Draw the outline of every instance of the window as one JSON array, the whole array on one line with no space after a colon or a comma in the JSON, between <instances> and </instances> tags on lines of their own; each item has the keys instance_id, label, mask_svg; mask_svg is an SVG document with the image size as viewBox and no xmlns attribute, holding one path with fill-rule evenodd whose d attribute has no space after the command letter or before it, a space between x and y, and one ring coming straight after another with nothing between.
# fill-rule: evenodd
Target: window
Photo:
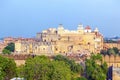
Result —
<instances>
[{"instance_id":1,"label":"window","mask_svg":"<svg viewBox=\"0 0 120 80\"><path fill-rule=\"evenodd\" d=\"M42 49L45 50L45 48Z\"/></svg>"},{"instance_id":2,"label":"window","mask_svg":"<svg viewBox=\"0 0 120 80\"><path fill-rule=\"evenodd\" d=\"M55 48L56 51L59 49Z\"/></svg>"},{"instance_id":3,"label":"window","mask_svg":"<svg viewBox=\"0 0 120 80\"><path fill-rule=\"evenodd\" d=\"M43 41L46 42L46 39Z\"/></svg>"}]
</instances>

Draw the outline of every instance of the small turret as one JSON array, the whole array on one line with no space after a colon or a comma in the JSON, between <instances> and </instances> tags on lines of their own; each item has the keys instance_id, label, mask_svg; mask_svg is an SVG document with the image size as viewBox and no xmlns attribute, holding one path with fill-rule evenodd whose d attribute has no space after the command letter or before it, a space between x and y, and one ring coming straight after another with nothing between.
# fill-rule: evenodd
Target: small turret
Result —
<instances>
[{"instance_id":1,"label":"small turret","mask_svg":"<svg viewBox=\"0 0 120 80\"><path fill-rule=\"evenodd\" d=\"M79 30L83 30L84 28L82 24L79 24L77 29Z\"/></svg>"},{"instance_id":2,"label":"small turret","mask_svg":"<svg viewBox=\"0 0 120 80\"><path fill-rule=\"evenodd\" d=\"M99 32L98 28L95 28L94 32Z\"/></svg>"},{"instance_id":3,"label":"small turret","mask_svg":"<svg viewBox=\"0 0 120 80\"><path fill-rule=\"evenodd\" d=\"M58 27L58 34L63 34L64 32L64 28L62 24L61 23Z\"/></svg>"},{"instance_id":4,"label":"small turret","mask_svg":"<svg viewBox=\"0 0 120 80\"><path fill-rule=\"evenodd\" d=\"M62 24L59 24L58 29L59 30L64 30L64 28Z\"/></svg>"},{"instance_id":5,"label":"small turret","mask_svg":"<svg viewBox=\"0 0 120 80\"><path fill-rule=\"evenodd\" d=\"M79 24L77 29L78 33L83 34L84 32L84 28L82 24Z\"/></svg>"},{"instance_id":6,"label":"small turret","mask_svg":"<svg viewBox=\"0 0 120 80\"><path fill-rule=\"evenodd\" d=\"M90 26L86 26L85 29L86 34L87 33L91 33L91 29Z\"/></svg>"}]
</instances>

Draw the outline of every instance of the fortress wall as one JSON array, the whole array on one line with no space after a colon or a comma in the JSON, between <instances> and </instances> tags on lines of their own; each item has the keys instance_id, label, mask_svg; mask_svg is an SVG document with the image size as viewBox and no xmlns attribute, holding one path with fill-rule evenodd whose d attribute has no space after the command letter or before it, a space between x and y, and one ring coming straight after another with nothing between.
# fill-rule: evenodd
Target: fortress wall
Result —
<instances>
[{"instance_id":1,"label":"fortress wall","mask_svg":"<svg viewBox=\"0 0 120 80\"><path fill-rule=\"evenodd\" d=\"M116 48L120 49L120 43L104 43L104 47L109 48L118 47Z\"/></svg>"},{"instance_id":2,"label":"fortress wall","mask_svg":"<svg viewBox=\"0 0 120 80\"><path fill-rule=\"evenodd\" d=\"M117 56L111 55L112 56L105 55L107 56L103 56L103 61L107 62L108 66L120 67L120 56L118 54Z\"/></svg>"}]
</instances>

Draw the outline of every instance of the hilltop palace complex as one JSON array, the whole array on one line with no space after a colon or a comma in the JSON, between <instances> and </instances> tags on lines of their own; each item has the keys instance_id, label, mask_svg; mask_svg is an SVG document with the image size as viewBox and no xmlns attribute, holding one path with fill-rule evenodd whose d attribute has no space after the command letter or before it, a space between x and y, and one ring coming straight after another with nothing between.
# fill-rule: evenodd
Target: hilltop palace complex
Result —
<instances>
[{"instance_id":1,"label":"hilltop palace complex","mask_svg":"<svg viewBox=\"0 0 120 80\"><path fill-rule=\"evenodd\" d=\"M53 28L50 28L39 33L37 33L36 38L35 40L23 41L25 40L19 40L15 42L15 52L18 53L26 54L26 53L30 54L28 53L41 54L56 54L61 53L65 54L74 53L82 53L87 52L92 53L90 52L99 53L102 48L103 50L103 36L102 36L97 28L96 29L92 31L90 27L88 26L87 26L84 28L82 24L77 26L79 27L75 31L64 29L64 28L62 24L60 24L57 29Z\"/></svg>"}]
</instances>

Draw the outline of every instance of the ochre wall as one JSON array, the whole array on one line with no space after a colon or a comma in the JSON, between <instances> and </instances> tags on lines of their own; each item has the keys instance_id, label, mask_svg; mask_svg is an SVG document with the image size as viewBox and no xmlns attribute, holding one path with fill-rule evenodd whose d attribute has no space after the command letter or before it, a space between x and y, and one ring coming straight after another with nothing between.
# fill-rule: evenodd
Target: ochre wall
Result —
<instances>
[{"instance_id":1,"label":"ochre wall","mask_svg":"<svg viewBox=\"0 0 120 80\"><path fill-rule=\"evenodd\" d=\"M118 54L117 56L111 55L112 56L105 55L107 56L103 56L103 61L107 62L109 68L109 66L117 67L120 67L120 56Z\"/></svg>"}]
</instances>

